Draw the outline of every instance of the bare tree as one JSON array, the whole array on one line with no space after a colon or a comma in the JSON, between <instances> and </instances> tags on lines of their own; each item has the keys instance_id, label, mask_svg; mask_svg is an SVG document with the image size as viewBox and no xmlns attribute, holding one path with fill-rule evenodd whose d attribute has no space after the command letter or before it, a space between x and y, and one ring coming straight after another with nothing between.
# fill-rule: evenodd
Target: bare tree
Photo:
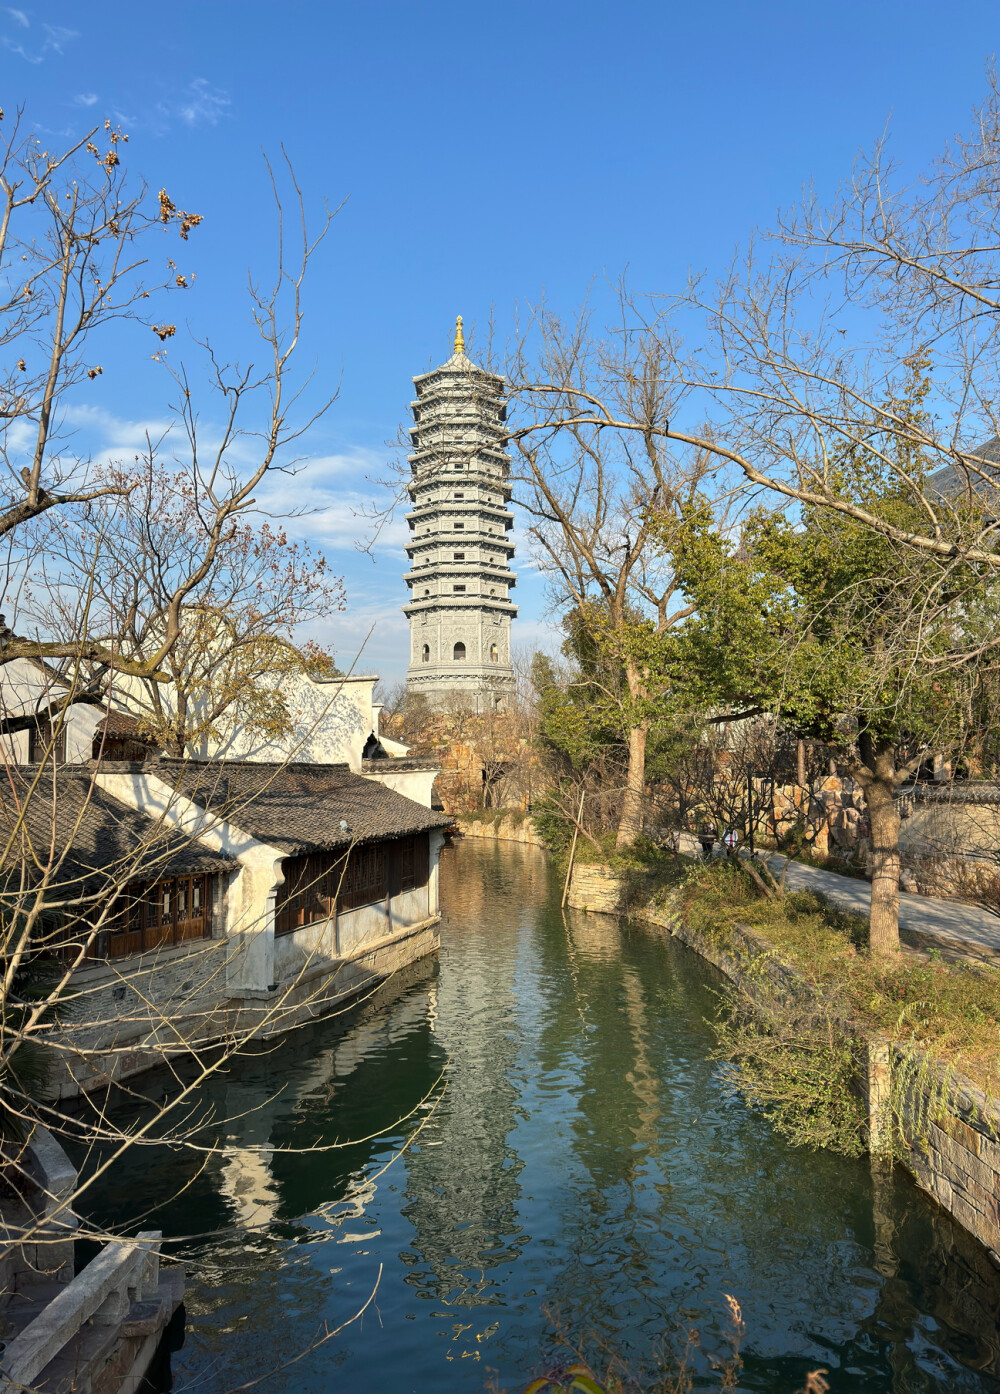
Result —
<instances>
[{"instance_id":1,"label":"bare tree","mask_svg":"<svg viewBox=\"0 0 1000 1394\"><path fill-rule=\"evenodd\" d=\"M228 964L264 930L263 907L249 907L234 941L203 937L187 959L192 971L178 998L162 987L159 929L206 917L206 891L191 871L223 818L208 811L195 829L169 809L136 819L109 798L98 769L62 767L56 752L67 706L81 700L103 703L123 674L140 681L154 709L162 685L173 677L219 720L219 694L245 706L265 665L280 666L293 626L317 607L338 603L339 589L319 560L255 517L258 490L270 472L296 469L295 443L311 423L292 375L303 316L305 273L332 215L309 234L300 189L287 166L295 215L288 220L273 177L278 214L278 269L271 282L250 284L252 318L265 356L262 364L229 365L203 342L221 422L201 425L193 377L177 368L179 446L170 471L161 468L162 442L151 442L147 460L108 470L72 450L68 412L104 373L101 348L125 321L142 330L160 361L178 334L157 296L187 293L193 274L168 259L166 276L150 272L158 239L179 235L182 247L202 218L128 180L122 158L127 137L109 123L55 156L18 123L0 152L0 333L8 353L0 382L0 537L4 537L7 611L15 628L0 622L0 666L27 657L45 675L36 712L2 714L2 734L31 728L44 737L30 766L18 765L0 740L0 1162L6 1179L31 1200L39 1186L26 1161L25 1144L41 1126L90 1150L92 1163L87 1180L29 1210L20 1235L6 1234L1 1259L27 1246L42 1273L65 1245L63 1225L97 1178L112 1172L126 1151L159 1136L199 1154L197 1091L254 1039L334 1010L319 948L305 951L300 967L249 1014L229 1011ZM113 1077L120 1031L141 1022L175 1074L168 1095L123 1127L95 1094L74 1111L38 1085L54 1060L98 1065ZM349 870L352 845L333 869L300 878L295 894L337 900ZM227 796L223 817L237 821L251 801ZM210 671L221 642L230 644L221 672ZM87 982L86 968L98 964L107 972L101 983ZM306 649L293 662L328 661ZM88 1239L121 1237L83 1228ZM128 949L137 933L144 952Z\"/></svg>"},{"instance_id":2,"label":"bare tree","mask_svg":"<svg viewBox=\"0 0 1000 1394\"><path fill-rule=\"evenodd\" d=\"M14 626L0 650L0 662L26 657L74 661L166 682L161 666L180 636L182 613L217 569L220 550L231 546L242 517L256 506L256 492L270 471L295 469L294 444L331 402L308 414L300 412L301 385L291 380L303 315L303 289L310 259L325 236L333 215L326 211L315 234L309 231L302 195L289 162L284 162L295 217L289 224L277 176L268 168L277 213L278 265L271 283L250 282L251 317L264 352L263 364L227 364L202 340L221 418L205 443L193 382L183 367L171 371L179 394L176 412L185 451L177 466L184 470L190 515L197 520L199 543L171 573L157 642L131 652L111 627L92 625L86 584L79 582L86 614L78 609L70 630L20 635L20 589L45 536L30 526L55 514L96 519L115 499L127 514L129 495L139 489L133 517L142 506L143 471L97 469L88 456L73 453L66 408L83 401L88 385L103 375L101 345L112 342L117 321L147 328L158 359L164 360L177 326L153 308L161 297L189 292L194 275L167 256L165 275L148 279L158 239L173 231L184 243L203 217L180 209L163 189L155 199L127 171L122 157L128 136L107 122L60 154L50 154L18 119L0 151L0 266L8 288L0 310L0 337L7 351L7 368L0 382L0 537L7 539L7 596ZM150 443L151 458L163 442Z\"/></svg>"},{"instance_id":3,"label":"bare tree","mask_svg":"<svg viewBox=\"0 0 1000 1394\"><path fill-rule=\"evenodd\" d=\"M595 334L588 311L568 325L542 309L507 367L520 414L528 419L510 433L518 454L514 472L517 500L530 518L529 532L539 563L550 579L555 607L572 610L601 655L588 676L618 714L627 757L616 844L629 845L641 833L646 789L645 772L648 730L667 685L662 638L692 613L654 528L655 516L682 511L711 486L711 456L703 448L679 457L665 449L664 434L676 395L669 379L670 350L665 328L638 332L624 325L604 336ZM594 411L580 412L581 403L613 402L622 430Z\"/></svg>"},{"instance_id":4,"label":"bare tree","mask_svg":"<svg viewBox=\"0 0 1000 1394\"><path fill-rule=\"evenodd\" d=\"M284 528L240 515L229 524L199 585L188 591L177 639L162 658L157 679L143 674L162 649L174 595L201 566L213 523L200 509L196 473L165 469L152 449L141 466L128 473L114 471L124 490L120 497L72 510L44 532L44 561L30 598L40 631L75 633L83 627L105 634L138 672L115 675L117 701L139 719L142 734L158 747L177 755L196 753L207 740L218 742L236 726L270 740L288 733L292 726L285 681L300 672L330 678L336 673L331 656L311 642L298 641L299 628L309 620L343 608L343 590L323 556L304 543L290 540ZM104 690L103 665L86 664L87 690Z\"/></svg>"}]
</instances>

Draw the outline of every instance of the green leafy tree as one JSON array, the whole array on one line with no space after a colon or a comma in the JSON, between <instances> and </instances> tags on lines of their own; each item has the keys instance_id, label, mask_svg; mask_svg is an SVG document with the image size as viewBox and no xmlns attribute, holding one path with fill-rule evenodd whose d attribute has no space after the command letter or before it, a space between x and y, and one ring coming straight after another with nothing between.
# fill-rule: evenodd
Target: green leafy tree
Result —
<instances>
[{"instance_id":1,"label":"green leafy tree","mask_svg":"<svg viewBox=\"0 0 1000 1394\"><path fill-rule=\"evenodd\" d=\"M830 745L863 792L872 838L871 950L882 954L898 951L899 827L895 791L934 754L954 754L968 738L975 693L992 680L995 666L988 628L997 596L992 569L959 557L943 558L908 547L836 510L808 507L798 519L761 512L750 517L737 543L714 528L706 509L689 509L682 525L666 524L665 531L684 585L699 611L677 646L690 703L703 709L720 708L735 718L767 711L795 734ZM925 483L922 462L905 435L894 437L876 429L865 446L844 451L829 471L840 493L904 531L916 524ZM923 363L915 362L908 396L894 405L897 415L920 418L929 387Z\"/></svg>"}]
</instances>

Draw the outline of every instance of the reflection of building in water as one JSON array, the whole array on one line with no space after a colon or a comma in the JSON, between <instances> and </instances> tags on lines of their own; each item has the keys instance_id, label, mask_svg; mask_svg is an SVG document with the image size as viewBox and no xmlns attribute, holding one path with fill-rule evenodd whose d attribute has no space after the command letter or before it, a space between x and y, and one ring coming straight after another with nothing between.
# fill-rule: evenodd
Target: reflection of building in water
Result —
<instances>
[{"instance_id":1,"label":"reflection of building in water","mask_svg":"<svg viewBox=\"0 0 1000 1394\"><path fill-rule=\"evenodd\" d=\"M434 1018L437 986L431 981L425 991L406 996L384 1011L391 989L383 989L371 1008L327 1047L312 1055L314 1039L286 1047L283 1056L285 1079L275 1079L268 1073L226 1082L218 1108L226 1130L218 1179L219 1189L232 1208L239 1223L249 1228L263 1228L277 1218L282 1208L282 1190L274 1175L273 1160L283 1142L288 1144L288 1118L292 1114L298 1124L317 1114L327 1119L356 1072L367 1064L376 1064L391 1050L407 1041L416 1029ZM341 1184L323 1193L333 1214L358 1218L375 1195L376 1185L366 1176L365 1159L352 1150L352 1169L342 1176ZM417 1076L410 1107L417 1105L431 1077ZM328 1121L314 1136L327 1136L332 1130ZM340 1169L336 1162L331 1162L326 1177ZM387 1115L385 1125L390 1128L397 1119ZM375 1139L366 1144L369 1152L378 1145ZM285 1210L300 1215L294 1204Z\"/></svg>"},{"instance_id":2,"label":"reflection of building in water","mask_svg":"<svg viewBox=\"0 0 1000 1394\"><path fill-rule=\"evenodd\" d=\"M444 1303L467 1308L496 1302L497 1283L490 1272L517 1256L519 1176L523 1164L507 1140L516 1123L517 1088L511 1078L518 1049L515 987L516 951L498 940L516 940L522 907L515 904L501 878L493 878L487 855L471 875L450 882L450 911L456 921L471 926L488 925L488 933L450 939L446 969L439 982L435 1037L448 1056L451 1085L417 1148L403 1156L408 1178L406 1215L414 1228L413 1253L402 1257L413 1266L406 1281Z\"/></svg>"}]
</instances>

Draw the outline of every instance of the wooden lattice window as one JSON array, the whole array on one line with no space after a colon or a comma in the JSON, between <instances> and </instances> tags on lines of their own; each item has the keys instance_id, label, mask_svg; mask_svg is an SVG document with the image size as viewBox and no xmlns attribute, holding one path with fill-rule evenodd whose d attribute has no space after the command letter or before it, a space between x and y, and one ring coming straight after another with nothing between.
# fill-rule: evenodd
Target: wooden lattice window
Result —
<instances>
[{"instance_id":1,"label":"wooden lattice window","mask_svg":"<svg viewBox=\"0 0 1000 1394\"><path fill-rule=\"evenodd\" d=\"M380 843L369 846L353 849L350 854L338 901L338 909L346 910L370 904L384 898L388 893L386 844Z\"/></svg>"},{"instance_id":2,"label":"wooden lattice window","mask_svg":"<svg viewBox=\"0 0 1000 1394\"><path fill-rule=\"evenodd\" d=\"M396 845L396 865L399 891L404 892L426 885L429 873L429 850L428 835L424 833L400 840Z\"/></svg>"},{"instance_id":3,"label":"wooden lattice window","mask_svg":"<svg viewBox=\"0 0 1000 1394\"><path fill-rule=\"evenodd\" d=\"M323 853L284 859L282 869L285 879L277 894L275 910L275 934L287 934L305 925L330 918L336 911L336 900L346 868L346 854Z\"/></svg>"},{"instance_id":4,"label":"wooden lattice window","mask_svg":"<svg viewBox=\"0 0 1000 1394\"><path fill-rule=\"evenodd\" d=\"M112 958L143 952L157 947L211 937L213 877L208 875L173 878L153 883L129 885L122 898L122 908L109 924L105 934L105 956Z\"/></svg>"},{"instance_id":5,"label":"wooden lattice window","mask_svg":"<svg viewBox=\"0 0 1000 1394\"><path fill-rule=\"evenodd\" d=\"M347 911L383 901L388 897L426 884L429 872L429 845L426 833L351 849L349 853L335 852L288 858L283 863L284 883L277 893L275 911L275 935L289 934L306 925L331 918L337 912Z\"/></svg>"},{"instance_id":6,"label":"wooden lattice window","mask_svg":"<svg viewBox=\"0 0 1000 1394\"><path fill-rule=\"evenodd\" d=\"M33 727L28 728L28 763L39 763L44 760L54 760L58 765L66 762L66 734L65 719L59 723L54 740L52 722L48 717L38 717Z\"/></svg>"}]
</instances>

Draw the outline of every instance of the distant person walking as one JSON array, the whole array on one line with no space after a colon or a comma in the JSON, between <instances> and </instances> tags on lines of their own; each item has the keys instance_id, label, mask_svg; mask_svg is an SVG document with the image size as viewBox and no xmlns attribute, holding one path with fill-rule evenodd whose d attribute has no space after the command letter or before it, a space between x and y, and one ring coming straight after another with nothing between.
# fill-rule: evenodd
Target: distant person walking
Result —
<instances>
[{"instance_id":1,"label":"distant person walking","mask_svg":"<svg viewBox=\"0 0 1000 1394\"><path fill-rule=\"evenodd\" d=\"M712 856L717 835L717 830L712 824L702 829L698 836L701 845L703 857L707 860Z\"/></svg>"}]
</instances>

